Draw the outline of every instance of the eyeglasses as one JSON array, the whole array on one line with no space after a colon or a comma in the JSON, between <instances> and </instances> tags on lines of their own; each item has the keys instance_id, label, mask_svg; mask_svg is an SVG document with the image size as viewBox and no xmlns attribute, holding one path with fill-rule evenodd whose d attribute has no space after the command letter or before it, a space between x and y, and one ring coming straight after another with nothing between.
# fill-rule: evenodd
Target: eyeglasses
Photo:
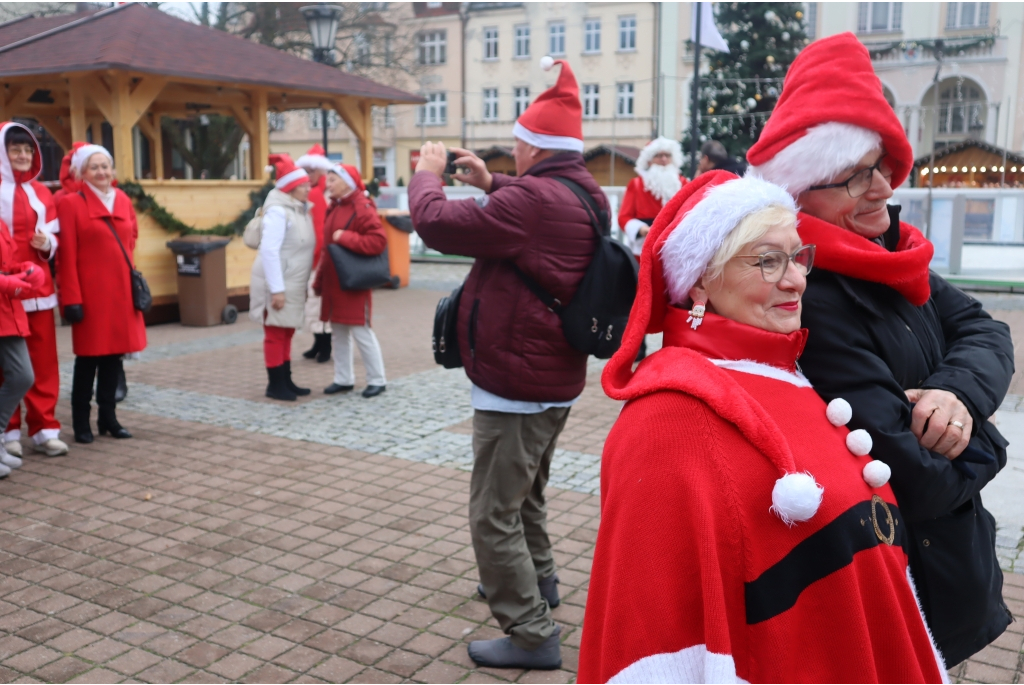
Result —
<instances>
[{"instance_id":1,"label":"eyeglasses","mask_svg":"<svg viewBox=\"0 0 1024 685\"><path fill-rule=\"evenodd\" d=\"M803 275L809 274L812 269L816 246L812 244L803 246L791 254L775 250L756 255L737 255L733 258L757 258L763 280L769 283L776 283L782 280L791 261Z\"/></svg>"},{"instance_id":2,"label":"eyeglasses","mask_svg":"<svg viewBox=\"0 0 1024 685\"><path fill-rule=\"evenodd\" d=\"M861 170L855 173L843 182L813 186L807 189L810 191L834 188L845 187L851 198L857 198L865 194L872 185L874 171L878 171L886 182L890 182L893 172L886 162L887 156L883 155L873 166Z\"/></svg>"}]
</instances>

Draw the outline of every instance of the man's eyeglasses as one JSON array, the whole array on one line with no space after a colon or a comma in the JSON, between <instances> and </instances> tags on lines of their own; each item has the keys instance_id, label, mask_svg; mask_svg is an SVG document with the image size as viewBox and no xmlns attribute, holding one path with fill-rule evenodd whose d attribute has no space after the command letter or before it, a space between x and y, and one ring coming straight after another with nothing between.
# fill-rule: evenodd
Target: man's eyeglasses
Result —
<instances>
[{"instance_id":1,"label":"man's eyeglasses","mask_svg":"<svg viewBox=\"0 0 1024 685\"><path fill-rule=\"evenodd\" d=\"M810 274L813 264L816 246L812 244L803 246L791 254L780 251L770 251L756 255L737 255L733 258L743 258L758 259L762 277L767 283L776 283L782 280L791 261L803 275Z\"/></svg>"},{"instance_id":2,"label":"man's eyeglasses","mask_svg":"<svg viewBox=\"0 0 1024 685\"><path fill-rule=\"evenodd\" d=\"M878 171L886 182L890 182L893 171L886 162L886 156L882 156L873 166L860 170L842 182L813 186L807 189L810 191L845 187L851 198L857 198L865 194L872 185L874 171Z\"/></svg>"}]
</instances>

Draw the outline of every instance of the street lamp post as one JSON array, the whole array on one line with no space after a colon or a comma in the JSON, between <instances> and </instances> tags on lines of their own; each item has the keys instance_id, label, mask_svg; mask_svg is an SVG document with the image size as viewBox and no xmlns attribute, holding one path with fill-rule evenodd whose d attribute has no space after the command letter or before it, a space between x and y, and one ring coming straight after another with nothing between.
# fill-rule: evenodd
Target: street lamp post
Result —
<instances>
[{"instance_id":1,"label":"street lamp post","mask_svg":"<svg viewBox=\"0 0 1024 685\"><path fill-rule=\"evenodd\" d=\"M339 22L343 9L336 5L318 4L299 8L307 23L313 46L313 60L318 63L330 64L329 54L334 49ZM321 107L322 145L326 155L328 148L328 114L326 108Z\"/></svg>"}]
</instances>

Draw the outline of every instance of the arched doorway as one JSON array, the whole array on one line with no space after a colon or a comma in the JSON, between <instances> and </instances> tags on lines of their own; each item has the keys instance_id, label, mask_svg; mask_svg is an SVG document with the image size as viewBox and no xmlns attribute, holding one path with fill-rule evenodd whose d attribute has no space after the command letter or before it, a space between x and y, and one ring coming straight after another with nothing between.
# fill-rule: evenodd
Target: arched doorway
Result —
<instances>
[{"instance_id":1,"label":"arched doorway","mask_svg":"<svg viewBox=\"0 0 1024 685\"><path fill-rule=\"evenodd\" d=\"M929 88L921 102L924 107L930 109L933 120L930 133L934 134L936 147L940 148L968 139L985 140L989 106L983 88L976 82L961 75L944 79L938 85L938 96L936 108L935 87Z\"/></svg>"}]
</instances>

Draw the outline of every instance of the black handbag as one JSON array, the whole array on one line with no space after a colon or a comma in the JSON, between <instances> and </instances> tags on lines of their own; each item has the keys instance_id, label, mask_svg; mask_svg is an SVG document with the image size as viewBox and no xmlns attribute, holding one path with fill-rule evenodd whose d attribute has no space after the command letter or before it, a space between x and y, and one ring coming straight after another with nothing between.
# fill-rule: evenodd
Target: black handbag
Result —
<instances>
[{"instance_id":1,"label":"black handbag","mask_svg":"<svg viewBox=\"0 0 1024 685\"><path fill-rule=\"evenodd\" d=\"M104 217L103 219L110 229L118 243L129 269L131 290L134 308L139 311L145 313L149 311L152 305L152 297L148 284L140 271L134 269L121 240L116 231L111 221Z\"/></svg>"},{"instance_id":2,"label":"black handbag","mask_svg":"<svg viewBox=\"0 0 1024 685\"><path fill-rule=\"evenodd\" d=\"M435 362L447 369L458 368L463 366L458 340L457 326L459 306L464 283L452 291L450 295L441 299L436 308L432 336L432 349Z\"/></svg>"},{"instance_id":3,"label":"black handbag","mask_svg":"<svg viewBox=\"0 0 1024 685\"><path fill-rule=\"evenodd\" d=\"M332 242L328 247L328 252L337 275L341 290L355 291L367 290L391 284L391 275L387 248L379 255L370 256L359 254ZM346 230L354 218L354 213L342 230Z\"/></svg>"}]
</instances>

